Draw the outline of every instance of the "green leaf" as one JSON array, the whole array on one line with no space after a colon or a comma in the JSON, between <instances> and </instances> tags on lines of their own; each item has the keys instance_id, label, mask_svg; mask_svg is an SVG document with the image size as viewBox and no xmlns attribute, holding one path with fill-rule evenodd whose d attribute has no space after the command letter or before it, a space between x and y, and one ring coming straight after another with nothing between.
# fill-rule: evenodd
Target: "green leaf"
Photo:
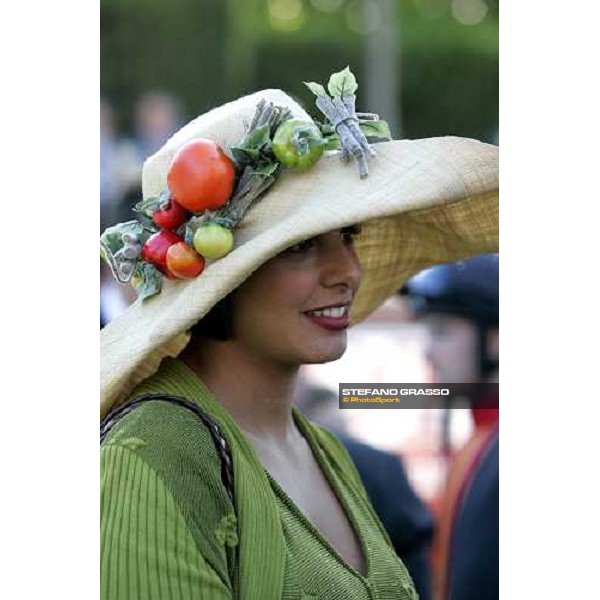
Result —
<instances>
[{"instance_id":1,"label":"green leaf","mask_svg":"<svg viewBox=\"0 0 600 600\"><path fill-rule=\"evenodd\" d=\"M152 197L142 200L134 205L133 209L134 211L145 215L151 217L152 213L157 210L161 209L162 202L160 197Z\"/></svg>"},{"instance_id":2,"label":"green leaf","mask_svg":"<svg viewBox=\"0 0 600 600\"><path fill-rule=\"evenodd\" d=\"M279 163L275 162L273 163L267 163L260 166L255 169L253 173L261 176L266 177L273 175L277 170L279 166Z\"/></svg>"},{"instance_id":3,"label":"green leaf","mask_svg":"<svg viewBox=\"0 0 600 600\"><path fill-rule=\"evenodd\" d=\"M340 138L338 134L331 134L325 138L327 142L327 144L323 150L339 150L341 147L341 142Z\"/></svg>"},{"instance_id":4,"label":"green leaf","mask_svg":"<svg viewBox=\"0 0 600 600\"><path fill-rule=\"evenodd\" d=\"M324 87L320 84L313 82L304 82L305 85L318 97L327 97L327 93Z\"/></svg>"},{"instance_id":5,"label":"green leaf","mask_svg":"<svg viewBox=\"0 0 600 600\"><path fill-rule=\"evenodd\" d=\"M160 209L166 209L168 204L171 197L170 189L166 188L161 191L161 192L159 196L160 205Z\"/></svg>"},{"instance_id":6,"label":"green leaf","mask_svg":"<svg viewBox=\"0 0 600 600\"><path fill-rule=\"evenodd\" d=\"M324 123L316 121L315 122L315 123L321 132L324 137L328 137L328 136L336 134L336 131L334 127L329 123Z\"/></svg>"},{"instance_id":7,"label":"green leaf","mask_svg":"<svg viewBox=\"0 0 600 600\"><path fill-rule=\"evenodd\" d=\"M391 140L392 138L388 123L383 120L368 120L359 122L359 127L362 133L368 138L378 138L387 140Z\"/></svg>"},{"instance_id":8,"label":"green leaf","mask_svg":"<svg viewBox=\"0 0 600 600\"><path fill-rule=\"evenodd\" d=\"M158 197L153 197L141 200L140 202L136 203L133 209L134 211L152 218L152 213L158 210L162 210L166 208L171 196L169 189L163 189Z\"/></svg>"},{"instance_id":9,"label":"green leaf","mask_svg":"<svg viewBox=\"0 0 600 600\"><path fill-rule=\"evenodd\" d=\"M151 216L150 216L145 213L141 212L138 214L138 218L143 227L145 231L150 231L153 233L157 231L158 229L157 225L154 222Z\"/></svg>"},{"instance_id":10,"label":"green leaf","mask_svg":"<svg viewBox=\"0 0 600 600\"><path fill-rule=\"evenodd\" d=\"M289 119L294 118L289 108L285 107L277 107L277 113L271 125L270 132L271 137L274 136L276 131L281 124Z\"/></svg>"},{"instance_id":11,"label":"green leaf","mask_svg":"<svg viewBox=\"0 0 600 600\"><path fill-rule=\"evenodd\" d=\"M185 225L184 241L189 245L193 247L193 240L196 230L203 224L205 220L205 215L190 218Z\"/></svg>"},{"instance_id":12,"label":"green leaf","mask_svg":"<svg viewBox=\"0 0 600 600\"><path fill-rule=\"evenodd\" d=\"M135 288L138 295L138 300L144 300L156 294L160 293L162 285L162 275L154 266L149 263L143 262L139 262L135 271L135 276L141 278L141 283Z\"/></svg>"},{"instance_id":13,"label":"green leaf","mask_svg":"<svg viewBox=\"0 0 600 600\"><path fill-rule=\"evenodd\" d=\"M258 160L260 156L260 150L252 150L241 148L243 147L231 147L230 150L231 155L239 171L242 171L245 166L254 164Z\"/></svg>"},{"instance_id":14,"label":"green leaf","mask_svg":"<svg viewBox=\"0 0 600 600\"><path fill-rule=\"evenodd\" d=\"M261 159L261 153L268 152L271 143L270 134L270 128L268 124L264 124L246 135L243 141L239 144L229 148L229 153L240 171L247 165L254 165Z\"/></svg>"},{"instance_id":15,"label":"green leaf","mask_svg":"<svg viewBox=\"0 0 600 600\"><path fill-rule=\"evenodd\" d=\"M328 90L331 96L338 96L340 97L354 95L358 88L358 85L355 77L347 66L345 69L332 75L331 76L328 83Z\"/></svg>"},{"instance_id":16,"label":"green leaf","mask_svg":"<svg viewBox=\"0 0 600 600\"><path fill-rule=\"evenodd\" d=\"M266 144L270 142L270 129L268 124L264 124L247 134L240 146L244 149L249 150L259 150Z\"/></svg>"},{"instance_id":17,"label":"green leaf","mask_svg":"<svg viewBox=\"0 0 600 600\"><path fill-rule=\"evenodd\" d=\"M147 237L142 224L136 220L132 220L124 223L120 223L106 229L101 236L101 240L108 248L113 255L122 248L123 244L122 237L124 233L133 233L141 240Z\"/></svg>"},{"instance_id":18,"label":"green leaf","mask_svg":"<svg viewBox=\"0 0 600 600\"><path fill-rule=\"evenodd\" d=\"M335 129L330 123L323 123L316 121L315 123L321 132L326 142L324 150L336 150L340 149L340 138Z\"/></svg>"}]
</instances>

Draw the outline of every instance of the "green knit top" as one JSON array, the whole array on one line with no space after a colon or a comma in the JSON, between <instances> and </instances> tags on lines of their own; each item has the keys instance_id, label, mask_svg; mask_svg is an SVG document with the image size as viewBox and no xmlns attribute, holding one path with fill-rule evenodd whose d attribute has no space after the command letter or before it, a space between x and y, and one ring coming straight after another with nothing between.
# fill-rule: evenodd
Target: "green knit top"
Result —
<instances>
[{"instance_id":1,"label":"green knit top","mask_svg":"<svg viewBox=\"0 0 600 600\"><path fill-rule=\"evenodd\" d=\"M309 422L294 408L294 419L346 513L358 537L366 561L367 574L363 577L344 560L266 471L246 435L193 372L181 360L165 359L157 373L137 387L132 397L155 392L176 394L196 403L218 422L231 448L234 469L235 507L231 502L221 480L221 462L208 428L188 409L162 401L145 402L122 418L111 430L101 447L101 598L109 600L231 600L238 597L244 600L414 600L418 598L411 580L371 506L354 465L340 442L328 431Z\"/></svg>"}]
</instances>

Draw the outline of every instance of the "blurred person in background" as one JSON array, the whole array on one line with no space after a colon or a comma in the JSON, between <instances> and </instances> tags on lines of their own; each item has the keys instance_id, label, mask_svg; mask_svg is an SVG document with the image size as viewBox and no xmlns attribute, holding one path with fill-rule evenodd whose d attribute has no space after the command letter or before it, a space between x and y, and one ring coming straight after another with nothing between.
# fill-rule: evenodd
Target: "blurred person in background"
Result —
<instances>
[{"instance_id":1,"label":"blurred person in background","mask_svg":"<svg viewBox=\"0 0 600 600\"><path fill-rule=\"evenodd\" d=\"M136 149L140 163L160 149L163 145L183 124L183 120L181 104L177 97L169 93L158 91L149 91L142 94L137 100L134 111L134 128L133 143Z\"/></svg>"},{"instance_id":2,"label":"blurred person in background","mask_svg":"<svg viewBox=\"0 0 600 600\"><path fill-rule=\"evenodd\" d=\"M141 163L132 144L119 135L115 111L111 103L105 98L101 98L100 103L100 196L101 230L121 220L127 220L131 218L129 211L125 214L123 207L127 191L137 184L138 188L141 174Z\"/></svg>"},{"instance_id":3,"label":"blurred person in background","mask_svg":"<svg viewBox=\"0 0 600 600\"><path fill-rule=\"evenodd\" d=\"M499 416L496 406L499 398L478 398L472 411L475 430L465 446L453 457L441 506L435 550L435 600L489 600L498 598L499 524ZM429 269L412 278L400 293L408 295L415 314L426 326L427 336L425 355L432 383L498 383L499 347L499 263L497 255L483 255L461 263L440 266Z\"/></svg>"},{"instance_id":4,"label":"blurred person in background","mask_svg":"<svg viewBox=\"0 0 600 600\"><path fill-rule=\"evenodd\" d=\"M329 389L304 382L299 388L298 406L310 420L329 428L345 446L358 470L374 509L387 531L398 555L402 560L410 573L421 600L431 600L431 571L429 555L434 533L434 522L432 514L413 489L409 480L402 460L395 455L359 441L350 435L339 408L336 394Z\"/></svg>"},{"instance_id":5,"label":"blurred person in background","mask_svg":"<svg viewBox=\"0 0 600 600\"><path fill-rule=\"evenodd\" d=\"M132 144L119 135L114 107L107 98L100 98L100 209L101 231L121 220L128 220L134 217L128 207L132 204L127 192L139 185L138 181L141 175L141 165ZM115 280L105 262L101 261L100 270L100 328L102 328L115 317L126 309L136 296L129 287L120 285Z\"/></svg>"},{"instance_id":6,"label":"blurred person in background","mask_svg":"<svg viewBox=\"0 0 600 600\"><path fill-rule=\"evenodd\" d=\"M117 163L113 176L118 188L117 198L112 211L110 224L120 221L127 221L136 217L131 208L142 199L141 178L143 161L161 148L164 144L181 126L183 122L181 104L177 97L169 93L156 91L149 91L140 95L135 104L133 119L133 133L131 137L119 139L116 153Z\"/></svg>"},{"instance_id":7,"label":"blurred person in background","mask_svg":"<svg viewBox=\"0 0 600 600\"><path fill-rule=\"evenodd\" d=\"M427 337L425 355L432 383L477 383L483 381L498 381L498 318L499 314L498 301L499 258L495 255L483 255L460 263L444 265L425 270L411 279L401 293L408 296L413 312L426 327Z\"/></svg>"},{"instance_id":8,"label":"blurred person in background","mask_svg":"<svg viewBox=\"0 0 600 600\"><path fill-rule=\"evenodd\" d=\"M182 125L182 113L180 103L175 96L162 92L149 91L141 95L136 103L134 111L134 133L130 138L120 135L117 124L118 120L113 105L105 98L101 98L100 107L100 189L101 211L101 230L120 221L127 221L135 218L130 208L141 199L141 176L143 161L159 149L174 132Z\"/></svg>"},{"instance_id":9,"label":"blurred person in background","mask_svg":"<svg viewBox=\"0 0 600 600\"><path fill-rule=\"evenodd\" d=\"M100 187L101 219L101 231L110 224L111 218L111 214L119 200L119 196L118 181L116 176L117 160L117 139L115 127L115 120L113 108L106 99L101 98L100 105Z\"/></svg>"}]
</instances>

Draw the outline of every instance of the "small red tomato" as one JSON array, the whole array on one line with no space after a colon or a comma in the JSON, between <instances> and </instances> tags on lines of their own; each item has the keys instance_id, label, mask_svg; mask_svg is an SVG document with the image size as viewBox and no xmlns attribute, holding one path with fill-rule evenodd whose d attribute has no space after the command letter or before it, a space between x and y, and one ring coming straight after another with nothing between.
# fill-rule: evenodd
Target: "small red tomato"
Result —
<instances>
[{"instance_id":1,"label":"small red tomato","mask_svg":"<svg viewBox=\"0 0 600 600\"><path fill-rule=\"evenodd\" d=\"M175 274L171 273L167 265L167 251L173 245L183 241L182 238L171 231L163 229L150 237L142 247L142 251L141 255L142 259L154 265L159 270L168 277L173 278Z\"/></svg>"},{"instance_id":2,"label":"small red tomato","mask_svg":"<svg viewBox=\"0 0 600 600\"><path fill-rule=\"evenodd\" d=\"M176 229L185 222L188 216L189 212L173 199L171 198L164 209L159 210L152 212L152 219L157 226L163 229L173 230Z\"/></svg>"},{"instance_id":3,"label":"small red tomato","mask_svg":"<svg viewBox=\"0 0 600 600\"><path fill-rule=\"evenodd\" d=\"M184 242L179 242L169 247L166 256L166 260L168 268L177 278L195 278L203 271L205 263L204 258L188 245Z\"/></svg>"},{"instance_id":4,"label":"small red tomato","mask_svg":"<svg viewBox=\"0 0 600 600\"><path fill-rule=\"evenodd\" d=\"M235 180L235 168L233 162L214 141L207 139L196 139L187 143L178 150L174 156L168 171L167 178L168 187L173 198L182 206L189 211L196 212L207 210L216 210L226 203L232 194Z\"/></svg>"}]
</instances>

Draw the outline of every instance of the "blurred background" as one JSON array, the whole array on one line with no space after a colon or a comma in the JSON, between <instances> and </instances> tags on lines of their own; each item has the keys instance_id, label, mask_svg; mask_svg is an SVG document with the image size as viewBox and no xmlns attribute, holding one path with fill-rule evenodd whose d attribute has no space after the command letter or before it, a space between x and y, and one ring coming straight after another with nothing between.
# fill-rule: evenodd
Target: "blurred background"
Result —
<instances>
[{"instance_id":1,"label":"blurred background","mask_svg":"<svg viewBox=\"0 0 600 600\"><path fill-rule=\"evenodd\" d=\"M395 140L458 134L498 145L498 0L170 0L101 0L101 152L100 179L101 227L132 218L131 207L141 196L141 162L156 150L186 121L218 105L262 88L275 87L285 90L316 115L311 94L301 81L326 82L330 74L349 65L358 79L357 110L376 112L389 122ZM447 482L450 454L463 447L472 437L476 426L468 408L453 408L450 419L444 410L337 410L337 382L427 382L429 369L425 358L426 328L411 312L406 298L394 296L366 322L350 330L348 352L337 362L304 368L302 390L326 399L333 411L319 407L315 415L362 441L401 458L411 484L424 504L436 511ZM136 298L129 288L118 286L107 271L101 268L101 326L122 311Z\"/></svg>"}]
</instances>

